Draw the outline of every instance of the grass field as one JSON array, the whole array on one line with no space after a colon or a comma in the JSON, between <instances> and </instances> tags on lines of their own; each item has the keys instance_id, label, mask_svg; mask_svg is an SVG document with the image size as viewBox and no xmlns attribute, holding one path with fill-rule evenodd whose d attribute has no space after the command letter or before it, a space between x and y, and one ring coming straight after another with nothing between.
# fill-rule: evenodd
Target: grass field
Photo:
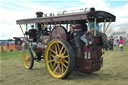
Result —
<instances>
[{"instance_id":1,"label":"grass field","mask_svg":"<svg viewBox=\"0 0 128 85\"><path fill-rule=\"evenodd\" d=\"M0 54L0 85L128 85L128 44L124 47L124 51L122 52L120 52L118 47L114 47L114 50L112 51L106 51L104 55L104 62L103 66L100 71L90 74L81 73L77 72L72 72L72 74L68 78L64 80L60 79L56 79L50 76L45 66L44 61L43 63L39 63L35 62L33 70L28 70L23 67L22 60L22 56L21 58L22 53L21 51L17 52L8 52Z\"/></svg>"}]
</instances>

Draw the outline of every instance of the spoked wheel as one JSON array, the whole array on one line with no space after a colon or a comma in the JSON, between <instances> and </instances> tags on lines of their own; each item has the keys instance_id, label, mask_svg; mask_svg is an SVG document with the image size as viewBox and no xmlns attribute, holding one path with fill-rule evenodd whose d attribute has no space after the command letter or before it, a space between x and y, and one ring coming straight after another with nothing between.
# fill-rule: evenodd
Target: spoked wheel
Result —
<instances>
[{"instance_id":1,"label":"spoked wheel","mask_svg":"<svg viewBox=\"0 0 128 85\"><path fill-rule=\"evenodd\" d=\"M32 69L34 64L34 59L32 53L30 49L26 49L26 51L25 49L22 56L24 67L27 69Z\"/></svg>"},{"instance_id":2,"label":"spoked wheel","mask_svg":"<svg viewBox=\"0 0 128 85\"><path fill-rule=\"evenodd\" d=\"M59 39L55 40L52 40L48 45L46 50L45 59L46 66L48 70L48 71L52 76L56 78L60 78L64 79L64 78L68 77L73 70L75 65L75 58L72 47L70 45L67 41L63 40L58 40Z\"/></svg>"}]
</instances>

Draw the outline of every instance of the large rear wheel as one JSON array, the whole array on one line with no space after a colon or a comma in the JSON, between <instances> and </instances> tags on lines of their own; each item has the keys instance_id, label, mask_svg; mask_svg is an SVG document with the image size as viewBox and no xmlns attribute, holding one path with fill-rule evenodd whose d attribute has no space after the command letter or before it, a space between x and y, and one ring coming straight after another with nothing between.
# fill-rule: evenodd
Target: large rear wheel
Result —
<instances>
[{"instance_id":1,"label":"large rear wheel","mask_svg":"<svg viewBox=\"0 0 128 85\"><path fill-rule=\"evenodd\" d=\"M22 56L24 67L27 69L32 69L34 64L34 59L32 53L33 52L29 49L25 49Z\"/></svg>"},{"instance_id":2,"label":"large rear wheel","mask_svg":"<svg viewBox=\"0 0 128 85\"><path fill-rule=\"evenodd\" d=\"M73 50L69 43L67 41L63 40L62 40L57 39L55 40L50 41L48 45L46 50L45 59L46 66L48 70L48 71L53 77L58 78L63 78L61 79L68 77L73 70L75 65L75 58Z\"/></svg>"}]
</instances>

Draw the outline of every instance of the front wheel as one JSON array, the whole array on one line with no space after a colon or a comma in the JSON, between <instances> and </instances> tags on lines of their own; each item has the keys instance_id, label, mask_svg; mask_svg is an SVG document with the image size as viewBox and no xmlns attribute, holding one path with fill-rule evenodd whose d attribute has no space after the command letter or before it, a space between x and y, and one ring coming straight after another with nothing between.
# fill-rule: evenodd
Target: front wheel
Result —
<instances>
[{"instance_id":1,"label":"front wheel","mask_svg":"<svg viewBox=\"0 0 128 85\"><path fill-rule=\"evenodd\" d=\"M22 56L23 63L25 68L28 69L32 69L34 64L34 59L32 53L33 52L29 49L25 49Z\"/></svg>"},{"instance_id":2,"label":"front wheel","mask_svg":"<svg viewBox=\"0 0 128 85\"><path fill-rule=\"evenodd\" d=\"M69 43L67 41L63 40L55 39L57 40L54 40L50 41L50 42L47 47L45 56L45 60L46 66L48 70L48 71L53 77L57 78L61 78L63 79L69 76L73 70L75 66L75 58L73 50Z\"/></svg>"}]
</instances>

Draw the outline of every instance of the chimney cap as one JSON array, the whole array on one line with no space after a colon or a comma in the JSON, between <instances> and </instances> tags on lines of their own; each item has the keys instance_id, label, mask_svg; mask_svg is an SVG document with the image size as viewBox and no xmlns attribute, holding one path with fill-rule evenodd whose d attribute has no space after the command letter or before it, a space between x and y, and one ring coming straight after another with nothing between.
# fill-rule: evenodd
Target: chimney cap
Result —
<instances>
[{"instance_id":1,"label":"chimney cap","mask_svg":"<svg viewBox=\"0 0 128 85\"><path fill-rule=\"evenodd\" d=\"M45 13L41 12L36 12L37 17L43 17L41 16Z\"/></svg>"}]
</instances>

